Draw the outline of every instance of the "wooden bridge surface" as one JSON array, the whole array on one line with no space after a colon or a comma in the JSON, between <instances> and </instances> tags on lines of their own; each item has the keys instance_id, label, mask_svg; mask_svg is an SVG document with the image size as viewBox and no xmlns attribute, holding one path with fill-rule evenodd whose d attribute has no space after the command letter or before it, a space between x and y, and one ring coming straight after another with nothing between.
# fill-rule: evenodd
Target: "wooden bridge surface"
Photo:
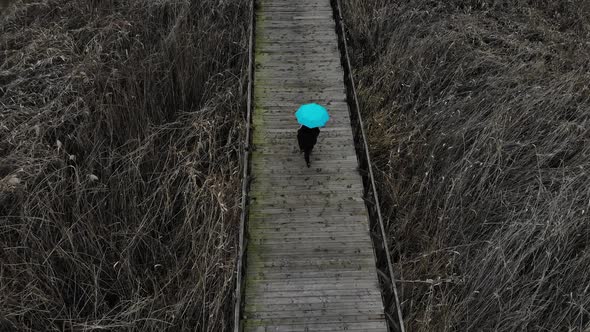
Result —
<instances>
[{"instance_id":1,"label":"wooden bridge surface","mask_svg":"<svg viewBox=\"0 0 590 332\"><path fill-rule=\"evenodd\" d=\"M245 298L241 321L245 331L387 331L382 300L376 272L374 252L369 232L368 216L363 199L363 188L355 152L333 14L329 0L259 0L257 8L253 128L252 177L249 214ZM301 104L315 102L328 106L332 119L321 133L312 157L312 167L308 169L298 150L296 135L298 126L293 114Z\"/></svg>"}]
</instances>

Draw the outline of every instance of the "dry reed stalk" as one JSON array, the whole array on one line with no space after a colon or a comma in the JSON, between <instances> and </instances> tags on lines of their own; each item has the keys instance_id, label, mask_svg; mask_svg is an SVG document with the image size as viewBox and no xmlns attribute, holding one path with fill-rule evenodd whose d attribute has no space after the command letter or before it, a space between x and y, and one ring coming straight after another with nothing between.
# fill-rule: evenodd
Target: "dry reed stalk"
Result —
<instances>
[{"instance_id":1,"label":"dry reed stalk","mask_svg":"<svg viewBox=\"0 0 590 332\"><path fill-rule=\"evenodd\" d=\"M378 170L383 209L390 220L390 233L395 242L392 253L396 258L405 317L410 331L584 331L590 323L590 220L588 216L590 208L590 43L590 6L587 1L522 1L518 0L422 1L351 0L344 3L362 107L367 121L373 158Z\"/></svg>"},{"instance_id":2,"label":"dry reed stalk","mask_svg":"<svg viewBox=\"0 0 590 332\"><path fill-rule=\"evenodd\" d=\"M88 331L92 330L175 331L219 331L230 326L240 194L240 144L243 140L244 86L247 49L248 0L85 1L52 0L17 2L12 12L0 19L0 331Z\"/></svg>"}]
</instances>

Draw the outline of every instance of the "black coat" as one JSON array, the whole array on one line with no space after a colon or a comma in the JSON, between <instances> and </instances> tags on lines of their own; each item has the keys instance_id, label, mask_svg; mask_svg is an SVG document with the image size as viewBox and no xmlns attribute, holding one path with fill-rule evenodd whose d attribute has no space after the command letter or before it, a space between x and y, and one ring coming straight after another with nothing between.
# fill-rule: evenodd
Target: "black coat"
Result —
<instances>
[{"instance_id":1,"label":"black coat","mask_svg":"<svg viewBox=\"0 0 590 332\"><path fill-rule=\"evenodd\" d=\"M305 126L301 126L301 127L298 131L298 136L297 134L300 150L307 151L311 151L316 143L320 132L319 128L309 128Z\"/></svg>"}]
</instances>

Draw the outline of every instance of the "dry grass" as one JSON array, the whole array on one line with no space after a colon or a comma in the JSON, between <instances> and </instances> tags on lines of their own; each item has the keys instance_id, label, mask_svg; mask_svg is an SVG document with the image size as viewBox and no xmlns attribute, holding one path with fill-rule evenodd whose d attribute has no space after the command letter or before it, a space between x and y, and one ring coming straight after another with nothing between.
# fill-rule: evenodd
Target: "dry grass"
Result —
<instances>
[{"instance_id":1,"label":"dry grass","mask_svg":"<svg viewBox=\"0 0 590 332\"><path fill-rule=\"evenodd\" d=\"M243 139L244 75L247 59L248 0L73 1L46 0L16 2L0 21L0 331L88 331L92 330L181 331L219 331L230 325L240 194L240 143Z\"/></svg>"},{"instance_id":2,"label":"dry grass","mask_svg":"<svg viewBox=\"0 0 590 332\"><path fill-rule=\"evenodd\" d=\"M590 325L590 117L590 4L586 1L452 0L448 1L404 0L345 0L346 14L361 102L369 128L372 153L378 169L383 207L390 223L389 231L395 242L392 252L396 259L406 323L411 331L582 331Z\"/></svg>"}]
</instances>

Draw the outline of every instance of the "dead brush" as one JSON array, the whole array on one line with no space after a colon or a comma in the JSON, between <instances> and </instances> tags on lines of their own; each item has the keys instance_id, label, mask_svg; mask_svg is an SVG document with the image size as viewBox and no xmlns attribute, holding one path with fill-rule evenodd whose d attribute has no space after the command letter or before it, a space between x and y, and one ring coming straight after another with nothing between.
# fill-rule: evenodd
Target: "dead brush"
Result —
<instances>
[{"instance_id":1,"label":"dead brush","mask_svg":"<svg viewBox=\"0 0 590 332\"><path fill-rule=\"evenodd\" d=\"M181 331L219 331L232 325L232 301L241 182L240 148L244 139L243 120L245 74L247 55L248 1L77 1L53 0L16 3L13 10L0 19L0 331L84 331L88 330Z\"/></svg>"},{"instance_id":2,"label":"dead brush","mask_svg":"<svg viewBox=\"0 0 590 332\"><path fill-rule=\"evenodd\" d=\"M590 96L590 47L588 43L590 8L583 1L550 1L530 2L514 1L344 1L361 103L369 130L371 151L378 170L383 209L389 221L406 323L410 331L584 331L590 325L590 275L586 272L590 267Z\"/></svg>"}]
</instances>

